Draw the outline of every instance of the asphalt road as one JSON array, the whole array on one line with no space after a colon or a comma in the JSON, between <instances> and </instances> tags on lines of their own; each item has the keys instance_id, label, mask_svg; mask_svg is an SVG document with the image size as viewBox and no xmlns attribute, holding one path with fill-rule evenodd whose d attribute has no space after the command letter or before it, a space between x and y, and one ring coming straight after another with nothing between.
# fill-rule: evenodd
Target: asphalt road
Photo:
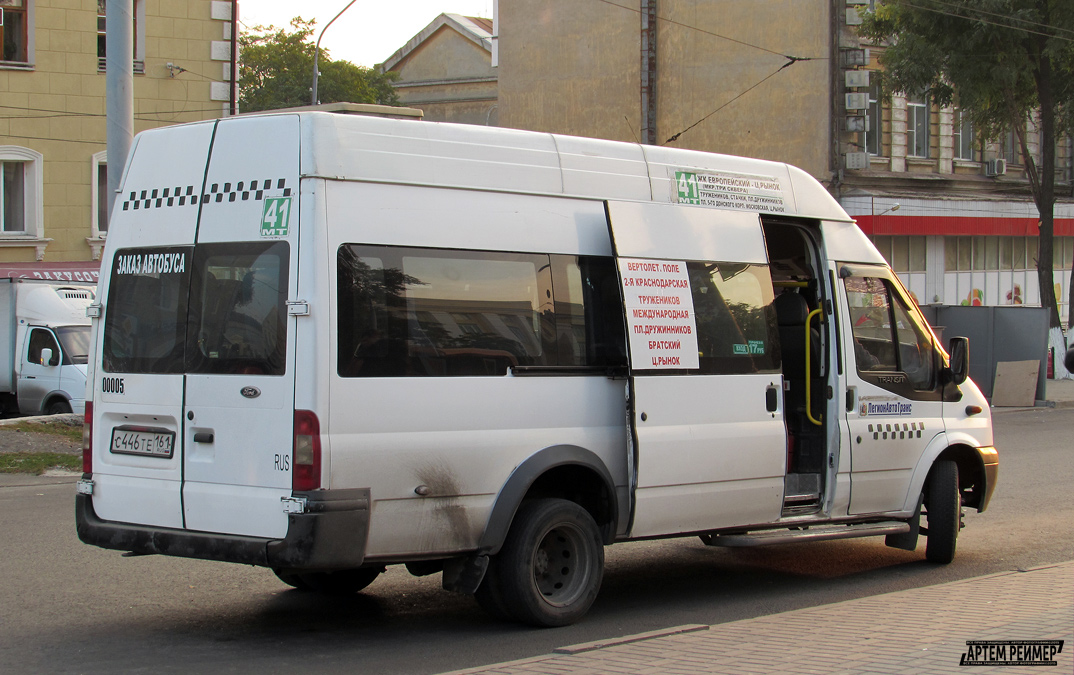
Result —
<instances>
[{"instance_id":1,"label":"asphalt road","mask_svg":"<svg viewBox=\"0 0 1074 675\"><path fill-rule=\"evenodd\" d=\"M74 532L72 479L5 478L0 484L0 527L4 581L0 588L0 672L293 672L433 673L547 653L555 647L689 623L712 624L1047 563L1074 560L1074 500L1069 499L1074 478L1074 409L1003 412L994 417L1001 462L999 487L987 513L968 512L955 563L940 567L924 562L923 541L916 553L886 548L878 538L737 550L704 547L696 538L610 546L603 589L589 616L578 625L544 631L494 622L469 598L440 591L438 575L418 579L395 566L362 594L349 598L327 598L291 590L261 568L151 556L130 558L80 544Z\"/></svg>"}]
</instances>

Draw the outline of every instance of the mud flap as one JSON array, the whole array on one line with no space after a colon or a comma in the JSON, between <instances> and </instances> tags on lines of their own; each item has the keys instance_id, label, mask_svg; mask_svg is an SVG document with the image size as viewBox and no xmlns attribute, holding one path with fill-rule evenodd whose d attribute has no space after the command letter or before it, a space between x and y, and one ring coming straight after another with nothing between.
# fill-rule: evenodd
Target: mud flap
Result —
<instances>
[{"instance_id":1,"label":"mud flap","mask_svg":"<svg viewBox=\"0 0 1074 675\"><path fill-rule=\"evenodd\" d=\"M911 551L915 550L917 545L920 532L920 521L923 498L923 493L919 497L913 517L909 520L910 530L906 533L887 535L885 539L885 544L890 547Z\"/></svg>"},{"instance_id":2,"label":"mud flap","mask_svg":"<svg viewBox=\"0 0 1074 675\"><path fill-rule=\"evenodd\" d=\"M442 587L448 591L473 595L483 580L489 564L489 557L485 555L472 555L464 557L454 558L445 561L442 579Z\"/></svg>"}]
</instances>

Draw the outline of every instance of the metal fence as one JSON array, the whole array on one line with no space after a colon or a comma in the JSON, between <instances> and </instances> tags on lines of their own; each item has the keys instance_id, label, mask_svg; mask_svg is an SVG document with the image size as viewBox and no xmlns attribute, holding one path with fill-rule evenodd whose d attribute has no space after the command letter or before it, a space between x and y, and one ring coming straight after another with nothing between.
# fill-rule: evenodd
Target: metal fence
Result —
<instances>
[{"instance_id":1,"label":"metal fence","mask_svg":"<svg viewBox=\"0 0 1074 675\"><path fill-rule=\"evenodd\" d=\"M1036 394L1036 400L1045 400L1049 321L1048 311L1040 307L1012 306L964 306L930 305L921 308L945 345L951 336L968 336L970 344L970 375L988 397L992 397L996 366L998 362L1040 360Z\"/></svg>"}]
</instances>

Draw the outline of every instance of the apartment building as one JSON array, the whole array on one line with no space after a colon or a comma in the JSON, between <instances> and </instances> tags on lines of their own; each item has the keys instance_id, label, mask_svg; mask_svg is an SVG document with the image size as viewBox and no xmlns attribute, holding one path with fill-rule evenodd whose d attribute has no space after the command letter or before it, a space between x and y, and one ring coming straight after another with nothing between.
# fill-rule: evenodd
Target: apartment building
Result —
<instances>
[{"instance_id":1,"label":"apartment building","mask_svg":"<svg viewBox=\"0 0 1074 675\"><path fill-rule=\"evenodd\" d=\"M29 276L95 281L100 254L107 234L107 195L105 33L108 18L105 0L0 0L3 17L2 59L0 63L0 166L3 176L0 198L0 276ZM134 132L155 127L219 117L233 111L234 40L237 3L233 0L132 0L134 27ZM113 163L120 167L125 158L119 158Z\"/></svg>"}]
</instances>

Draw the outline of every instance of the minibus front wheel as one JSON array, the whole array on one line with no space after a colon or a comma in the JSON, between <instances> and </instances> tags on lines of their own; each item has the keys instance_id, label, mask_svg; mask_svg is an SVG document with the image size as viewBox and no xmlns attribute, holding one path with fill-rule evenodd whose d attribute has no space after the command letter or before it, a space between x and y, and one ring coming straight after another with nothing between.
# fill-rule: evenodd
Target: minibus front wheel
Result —
<instances>
[{"instance_id":1,"label":"minibus front wheel","mask_svg":"<svg viewBox=\"0 0 1074 675\"><path fill-rule=\"evenodd\" d=\"M957 537L962 526L961 495L959 487L958 466L954 461L945 460L936 462L932 469L926 489L925 500L927 524L926 559L930 562L944 564L952 562L956 549Z\"/></svg>"},{"instance_id":2,"label":"minibus front wheel","mask_svg":"<svg viewBox=\"0 0 1074 675\"><path fill-rule=\"evenodd\" d=\"M524 503L517 513L499 554L491 559L488 571L477 593L478 600L492 615L543 627L569 625L584 616L597 596L603 576L604 551L600 531L592 515L578 504L564 499L541 499Z\"/></svg>"}]
</instances>

